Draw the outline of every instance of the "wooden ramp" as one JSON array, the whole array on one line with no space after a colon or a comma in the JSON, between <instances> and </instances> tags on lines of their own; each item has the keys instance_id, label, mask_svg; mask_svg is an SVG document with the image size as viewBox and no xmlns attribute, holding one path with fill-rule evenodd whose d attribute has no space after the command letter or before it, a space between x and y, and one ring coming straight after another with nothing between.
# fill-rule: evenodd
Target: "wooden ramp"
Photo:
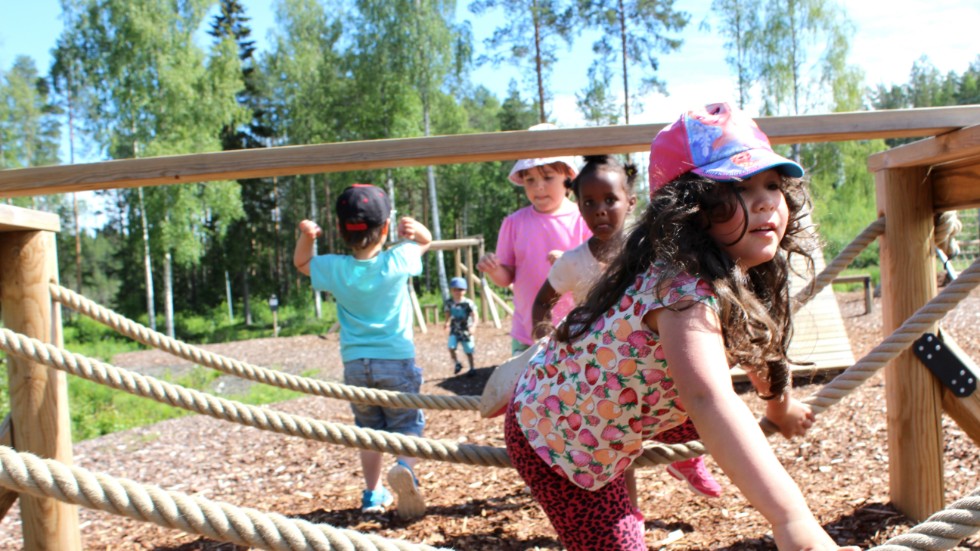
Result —
<instances>
[{"instance_id":1,"label":"wooden ramp","mask_svg":"<svg viewBox=\"0 0 980 551\"><path fill-rule=\"evenodd\" d=\"M836 298L833 292L832 286L828 285L794 315L794 336L790 344L789 355L791 359L802 362L811 362L815 365L793 366L792 371L795 378L804 378L823 372L839 372L851 366L855 361ZM813 254L816 274L826 268L822 253L818 248ZM807 283L800 278L795 276L791 281L791 295L795 296ZM736 367L732 372L733 379L740 382L747 381L744 371Z\"/></svg>"}]
</instances>

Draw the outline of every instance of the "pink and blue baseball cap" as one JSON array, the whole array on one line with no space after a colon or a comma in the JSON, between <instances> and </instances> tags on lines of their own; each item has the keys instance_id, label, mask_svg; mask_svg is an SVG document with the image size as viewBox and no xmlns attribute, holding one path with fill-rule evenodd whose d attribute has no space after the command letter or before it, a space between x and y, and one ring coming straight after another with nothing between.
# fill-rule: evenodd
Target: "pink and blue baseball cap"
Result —
<instances>
[{"instance_id":1,"label":"pink and blue baseball cap","mask_svg":"<svg viewBox=\"0 0 980 551\"><path fill-rule=\"evenodd\" d=\"M742 111L725 103L717 103L684 113L678 120L658 133L651 145L649 172L650 192L652 197L658 190L685 173L690 172L718 181L742 180L769 169L777 169L784 175L798 178L803 176L804 170L799 164L774 152L767 137L752 119Z\"/></svg>"}]
</instances>

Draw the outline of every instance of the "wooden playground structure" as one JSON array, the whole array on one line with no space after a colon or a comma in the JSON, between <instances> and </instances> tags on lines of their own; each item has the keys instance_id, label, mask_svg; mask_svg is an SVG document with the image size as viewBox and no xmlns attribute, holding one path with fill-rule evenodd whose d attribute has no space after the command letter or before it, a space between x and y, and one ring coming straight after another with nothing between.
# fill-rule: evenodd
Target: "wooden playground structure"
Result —
<instances>
[{"instance_id":1,"label":"wooden playground structure","mask_svg":"<svg viewBox=\"0 0 980 551\"><path fill-rule=\"evenodd\" d=\"M937 294L933 239L935 214L980 206L980 106L761 118L757 122L775 144L856 140L895 137L923 137L927 138L869 157L868 166L875 178L879 216L887 220L881 240L882 308L885 334L889 334ZM0 171L0 198L105 189L409 166L505 160L526 157L645 151L661 124L632 126L554 130L549 132L513 132L298 146ZM910 518L919 520L944 507L942 415L944 411L980 446L980 392L961 399L947 389L906 349L886 367L890 494L893 504ZM58 280L53 235L60 229L57 216L0 204L0 303L4 328L60 346L60 308L53 308L48 284ZM35 362L8 355L11 413L0 439L16 449L69 464L72 460L65 374ZM77 508L54 499L20 495L25 549L81 550ZM483 240L477 237L443 242L438 246L455 251L455 274L469 278L471 298L480 287L483 319L499 321L494 304L504 305L474 271L473 254L482 254ZM0 504L8 508L18 494L0 489ZM425 316L416 303L416 317L424 322Z\"/></svg>"}]
</instances>

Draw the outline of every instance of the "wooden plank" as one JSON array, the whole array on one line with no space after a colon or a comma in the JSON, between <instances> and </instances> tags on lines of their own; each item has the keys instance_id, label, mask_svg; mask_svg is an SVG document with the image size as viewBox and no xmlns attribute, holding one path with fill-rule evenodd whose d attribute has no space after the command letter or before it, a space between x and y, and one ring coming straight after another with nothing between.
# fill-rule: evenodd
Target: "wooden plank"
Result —
<instances>
[{"instance_id":1,"label":"wooden plank","mask_svg":"<svg viewBox=\"0 0 980 551\"><path fill-rule=\"evenodd\" d=\"M959 398L948 389L944 385L943 389L942 402L943 408L950 416L979 447L980 445L980 392L974 391L969 397ZM964 363L966 368L973 374L980 373L976 363L958 344L953 336L940 328L938 335L950 351Z\"/></svg>"},{"instance_id":2,"label":"wooden plank","mask_svg":"<svg viewBox=\"0 0 980 551\"><path fill-rule=\"evenodd\" d=\"M978 446L980 446L980 392L974 392L971 396L963 398L956 397L949 389L943 388L942 405L944 410L973 441Z\"/></svg>"},{"instance_id":3,"label":"wooden plank","mask_svg":"<svg viewBox=\"0 0 980 551\"><path fill-rule=\"evenodd\" d=\"M22 208L10 205L0 204L0 233L15 231L32 231L37 230L57 232L60 231L60 219L57 214Z\"/></svg>"},{"instance_id":4,"label":"wooden plank","mask_svg":"<svg viewBox=\"0 0 980 551\"><path fill-rule=\"evenodd\" d=\"M868 157L868 167L871 172L875 172L886 169L919 166L929 166L980 154L980 125L975 125L900 146Z\"/></svg>"},{"instance_id":5,"label":"wooden plank","mask_svg":"<svg viewBox=\"0 0 980 551\"><path fill-rule=\"evenodd\" d=\"M652 139L665 123L553 130L545 132L521 131L306 145L111 161L87 164L4 170L0 171L0 197L7 197L238 179L429 165L512 160L518 158L646 151ZM759 125L775 144L858 140L894 137L931 136L980 123L980 106L951 107L824 114L787 117L758 117Z\"/></svg>"},{"instance_id":6,"label":"wooden plank","mask_svg":"<svg viewBox=\"0 0 980 551\"><path fill-rule=\"evenodd\" d=\"M940 212L954 210L960 210L980 207L980 158L976 158L974 164L953 166L941 166L934 169L932 174L933 192L933 206L934 212Z\"/></svg>"},{"instance_id":7,"label":"wooden plank","mask_svg":"<svg viewBox=\"0 0 980 551\"><path fill-rule=\"evenodd\" d=\"M827 286L793 315L794 333L788 352L792 360L802 362L811 362L815 365L802 367L803 371L841 370L854 364L853 353L845 330L837 301L831 286ZM791 271L791 294L795 294L804 288L807 283ZM825 263L821 249L812 252L815 272L819 272L824 269ZM802 271L803 265L794 265L795 271Z\"/></svg>"},{"instance_id":8,"label":"wooden plank","mask_svg":"<svg viewBox=\"0 0 980 551\"><path fill-rule=\"evenodd\" d=\"M909 518L920 521L944 507L943 444L941 421L941 385L926 367L922 365L909 348L888 363L885 369L889 460L889 488L893 504ZM925 167L880 170L875 173L878 206L888 221L881 243L881 259L883 334L890 334L937 294L936 273L932 241L933 221L931 186L927 184L928 173ZM922 330L935 332L935 327Z\"/></svg>"}]
</instances>

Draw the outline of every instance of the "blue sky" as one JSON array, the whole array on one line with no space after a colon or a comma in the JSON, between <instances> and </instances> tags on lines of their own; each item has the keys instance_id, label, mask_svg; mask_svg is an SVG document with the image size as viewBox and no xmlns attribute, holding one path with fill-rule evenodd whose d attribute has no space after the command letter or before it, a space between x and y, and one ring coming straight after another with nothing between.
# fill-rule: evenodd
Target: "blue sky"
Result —
<instances>
[{"instance_id":1,"label":"blue sky","mask_svg":"<svg viewBox=\"0 0 980 551\"><path fill-rule=\"evenodd\" d=\"M865 70L867 85L907 82L912 63L924 54L942 71L963 72L980 52L980 42L976 38L976 26L980 21L980 3L976 0L892 0L886 6L879 2L847 2L847 13L857 28L852 40L851 63ZM634 116L633 122L666 122L693 105L733 99L735 92L731 73L724 61L723 39L703 27L702 22L714 23L710 17L710 0L676 0L675 7L691 14L691 23L684 35L685 42L680 51L661 57L660 78L667 82L669 96L652 95L645 102L645 112ZM8 69L16 55L25 54L34 58L43 73L49 65L51 50L62 28L59 0L0 0L0 69ZM585 70L591 57L591 38L578 37L572 50L561 46L559 52L560 61L553 72L550 83L554 98L552 117L559 126L568 127L582 125L574 103L574 95L585 85ZM272 0L243 0L260 49L268 43L267 36L273 23ZM474 72L473 81L484 84L502 98L510 79L523 77L514 66L505 64L498 67L481 67ZM500 21L500 13L480 17L481 24L472 23L478 49ZM467 8L470 0L460 0L456 19L475 21Z\"/></svg>"}]
</instances>

